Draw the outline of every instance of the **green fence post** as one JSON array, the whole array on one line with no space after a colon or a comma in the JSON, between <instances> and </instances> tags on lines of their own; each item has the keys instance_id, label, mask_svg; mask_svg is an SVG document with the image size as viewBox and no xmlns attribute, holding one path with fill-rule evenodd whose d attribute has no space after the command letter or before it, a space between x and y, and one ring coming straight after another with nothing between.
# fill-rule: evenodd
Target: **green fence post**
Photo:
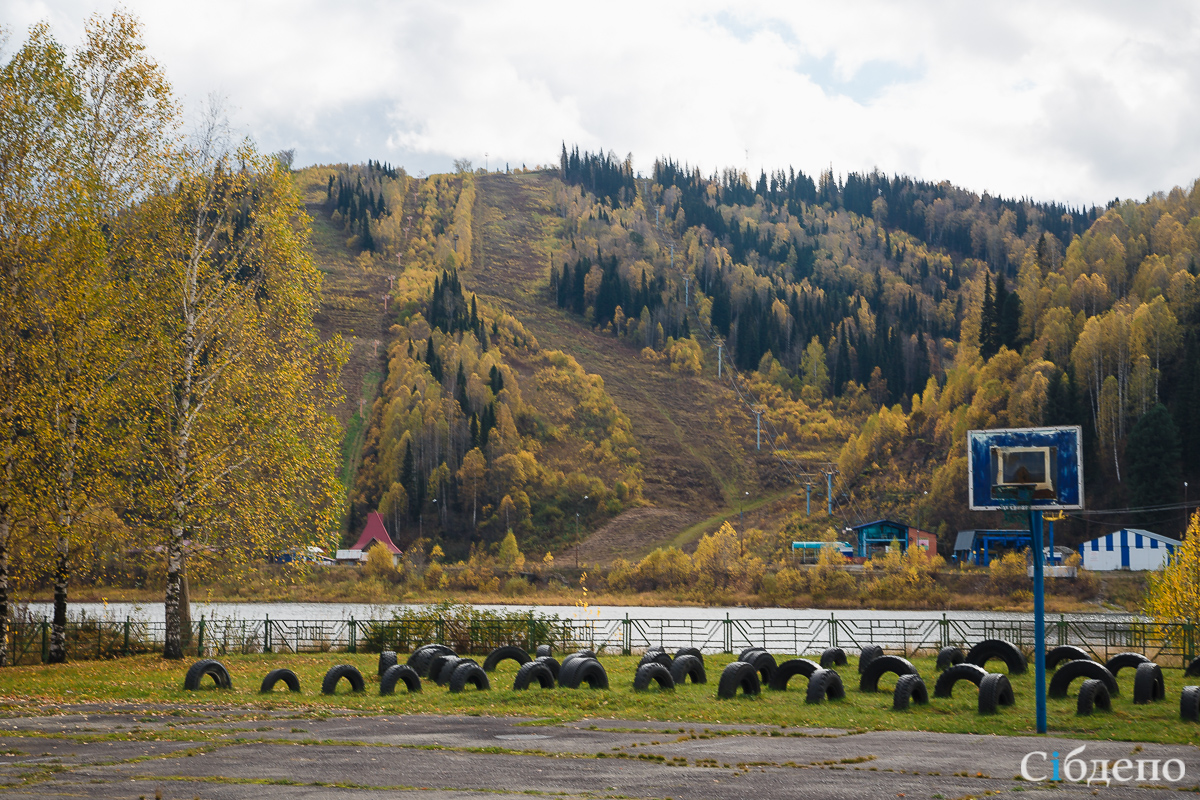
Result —
<instances>
[{"instance_id":1,"label":"green fence post","mask_svg":"<svg viewBox=\"0 0 1200 800\"><path fill-rule=\"evenodd\" d=\"M940 646L943 648L949 646L949 625L947 616L944 612L940 622L941 630L941 642Z\"/></svg>"},{"instance_id":2,"label":"green fence post","mask_svg":"<svg viewBox=\"0 0 1200 800\"><path fill-rule=\"evenodd\" d=\"M631 652L631 623L628 612L627 612L622 623L622 654L628 656Z\"/></svg>"},{"instance_id":3,"label":"green fence post","mask_svg":"<svg viewBox=\"0 0 1200 800\"><path fill-rule=\"evenodd\" d=\"M349 621L349 638L348 649L351 654L357 654L357 625L354 617L351 617Z\"/></svg>"},{"instance_id":4,"label":"green fence post","mask_svg":"<svg viewBox=\"0 0 1200 800\"><path fill-rule=\"evenodd\" d=\"M723 622L724 632L724 639L723 643L724 647L724 652L728 654L732 652L732 623L727 612L726 618Z\"/></svg>"},{"instance_id":5,"label":"green fence post","mask_svg":"<svg viewBox=\"0 0 1200 800\"><path fill-rule=\"evenodd\" d=\"M272 648L271 635L271 622L268 614L265 617L264 640L264 652L267 653L271 652Z\"/></svg>"},{"instance_id":6,"label":"green fence post","mask_svg":"<svg viewBox=\"0 0 1200 800\"><path fill-rule=\"evenodd\" d=\"M830 626L829 635L830 647L837 647L837 625L833 613L831 613L829 621Z\"/></svg>"},{"instance_id":7,"label":"green fence post","mask_svg":"<svg viewBox=\"0 0 1200 800\"><path fill-rule=\"evenodd\" d=\"M42 663L47 663L49 656L49 623L43 620L42 625Z\"/></svg>"},{"instance_id":8,"label":"green fence post","mask_svg":"<svg viewBox=\"0 0 1200 800\"><path fill-rule=\"evenodd\" d=\"M439 616L435 621L435 641L439 644L444 644L444 620Z\"/></svg>"},{"instance_id":9,"label":"green fence post","mask_svg":"<svg viewBox=\"0 0 1200 800\"><path fill-rule=\"evenodd\" d=\"M124 631L123 654L128 657L129 654L129 646L131 621L128 615L124 623Z\"/></svg>"},{"instance_id":10,"label":"green fence post","mask_svg":"<svg viewBox=\"0 0 1200 800\"><path fill-rule=\"evenodd\" d=\"M526 650L534 650L536 646L534 639L535 634L534 627L534 613L530 609L527 622L527 631Z\"/></svg>"},{"instance_id":11,"label":"green fence post","mask_svg":"<svg viewBox=\"0 0 1200 800\"><path fill-rule=\"evenodd\" d=\"M202 614L198 629L197 652L197 658L203 657L204 651L205 619L205 615Z\"/></svg>"}]
</instances>

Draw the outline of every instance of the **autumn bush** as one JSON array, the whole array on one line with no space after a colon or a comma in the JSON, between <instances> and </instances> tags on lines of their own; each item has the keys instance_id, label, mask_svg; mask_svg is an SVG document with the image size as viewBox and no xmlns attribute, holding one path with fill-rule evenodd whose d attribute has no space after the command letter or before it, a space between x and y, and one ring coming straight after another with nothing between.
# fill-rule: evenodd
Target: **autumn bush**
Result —
<instances>
[{"instance_id":1,"label":"autumn bush","mask_svg":"<svg viewBox=\"0 0 1200 800\"><path fill-rule=\"evenodd\" d=\"M870 561L865 566L866 577L862 595L873 602L922 607L943 607L949 599L949 591L937 581L937 572L946 564L940 556L918 547L908 547L902 554L898 545L894 543L887 553Z\"/></svg>"},{"instance_id":2,"label":"autumn bush","mask_svg":"<svg viewBox=\"0 0 1200 800\"><path fill-rule=\"evenodd\" d=\"M1011 597L1016 593L1029 590L1031 585L1027 570L1027 550L1006 552L1002 557L992 559L989 564L989 587L994 594Z\"/></svg>"}]
</instances>

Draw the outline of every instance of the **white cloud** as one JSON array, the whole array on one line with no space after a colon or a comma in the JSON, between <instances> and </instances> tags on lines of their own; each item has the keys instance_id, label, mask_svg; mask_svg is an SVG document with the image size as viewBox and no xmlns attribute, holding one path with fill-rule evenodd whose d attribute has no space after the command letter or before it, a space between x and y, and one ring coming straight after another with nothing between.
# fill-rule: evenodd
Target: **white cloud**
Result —
<instances>
[{"instance_id":1,"label":"white cloud","mask_svg":"<svg viewBox=\"0 0 1200 800\"><path fill-rule=\"evenodd\" d=\"M266 149L296 147L299 162L386 160L417 170L447 169L454 157L516 165L554 162L561 142L632 154L641 170L666 153L709 171L726 166L848 171L878 168L1010 195L1088 203L1143 195L1200 178L1200 138L1193 135L1200 112L1200 25L1193 5L1178 1L1151 5L1011 3L985 6L940 2L838 4L775 2L612 3L585 8L553 3L304 2L274 3L216 0L199 5L130 0L127 6L144 20L147 43L189 105L196 108L211 91L227 94L237 122ZM92 0L8 3L2 24L14 28L13 46L31 21L48 18L63 42L76 43L85 15L112 7Z\"/></svg>"}]
</instances>

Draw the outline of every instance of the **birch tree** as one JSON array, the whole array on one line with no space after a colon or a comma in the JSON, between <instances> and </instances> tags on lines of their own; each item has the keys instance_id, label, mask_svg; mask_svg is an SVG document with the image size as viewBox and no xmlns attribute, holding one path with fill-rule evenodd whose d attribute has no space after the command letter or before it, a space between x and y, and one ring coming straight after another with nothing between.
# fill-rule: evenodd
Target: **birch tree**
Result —
<instances>
[{"instance_id":1,"label":"birch tree","mask_svg":"<svg viewBox=\"0 0 1200 800\"><path fill-rule=\"evenodd\" d=\"M335 532L340 489L335 477L339 428L327 410L333 406L344 349L338 339L322 346L311 323L319 298L320 276L308 255L308 232L300 198L285 167L246 144L229 149L220 116L210 113L206 127L185 152L174 184L146 206L144 239L156 244L145 270L145 325L156 347L144 364L150 423L146 434L150 500L163 535L167 558L165 657L182 658L181 587L189 556L242 565Z\"/></svg>"},{"instance_id":2,"label":"birch tree","mask_svg":"<svg viewBox=\"0 0 1200 800\"><path fill-rule=\"evenodd\" d=\"M23 378L29 367L28 350L22 345L28 324L26 304L31 271L46 259L55 231L54 218L69 205L71 193L63 170L67 122L77 106L67 68L65 51L55 42L44 24L32 28L28 40L0 70L0 438L0 604L0 666L8 663L9 540L27 494L17 479L30 467L20 456L28 452L29 412L29 384ZM0 42L7 38L0 30Z\"/></svg>"},{"instance_id":3,"label":"birch tree","mask_svg":"<svg viewBox=\"0 0 1200 800\"><path fill-rule=\"evenodd\" d=\"M139 23L118 11L109 17L94 16L86 23L84 44L69 58L43 25L33 28L29 43L6 68L6 94L15 114L4 116L14 141L5 140L5 155L17 184L9 189L36 209L41 225L25 229L23 258L14 267L24 274L18 294L23 307L20 348L28 367L20 371L26 386L26 430L31 432L36 454L29 467L31 486L49 507L38 521L53 533L54 614L49 653L51 663L65 660L66 607L71 544L80 534L80 512L110 487L121 420L119 378L130 362L131 339L124 334L121 307L123 277L116 265L127 256L122 215L162 178L167 150L166 135L174 115L169 86L141 44ZM15 165L24 158L24 172Z\"/></svg>"}]
</instances>

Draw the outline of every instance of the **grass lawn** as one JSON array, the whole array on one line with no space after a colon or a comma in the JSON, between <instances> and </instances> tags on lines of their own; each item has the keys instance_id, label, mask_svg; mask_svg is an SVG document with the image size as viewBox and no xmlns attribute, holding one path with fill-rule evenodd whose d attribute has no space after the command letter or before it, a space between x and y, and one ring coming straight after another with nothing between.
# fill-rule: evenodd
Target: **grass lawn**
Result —
<instances>
[{"instance_id":1,"label":"grass lawn","mask_svg":"<svg viewBox=\"0 0 1200 800\"><path fill-rule=\"evenodd\" d=\"M183 675L192 661L170 662L151 656L50 666L24 666L0 670L0 701L7 716L45 713L45 705L122 702L162 704L180 707L185 717L187 706L227 706L274 711L293 711L299 716L427 713L534 717L545 720L574 720L585 718L676 721L699 725L710 723L780 726L779 735L795 734L794 728L836 728L853 730L912 730L1005 735L1034 733L1033 671L1011 677L1017 702L994 716L978 715L976 687L966 682L957 683L952 699L931 698L931 704L893 712L891 690L896 676L884 675L879 693L860 693L855 658L839 670L846 687L846 699L812 706L804 703L805 678L796 677L786 692L763 691L761 696L718 701L715 693L722 668L736 657L731 655L705 656L708 684L678 686L675 691L634 693L631 681L639 659L635 656L601 656L610 681L610 690L566 689L511 691L517 664L503 661L491 676L492 690L451 693L430 680L423 680L423 692L409 695L400 683L396 696L378 697L377 654L326 653L231 655L220 659L232 676L233 690L217 690L208 678L200 692L183 691ZM1113 710L1077 718L1075 695L1082 680L1074 681L1070 699L1048 701L1050 733L1081 738L1195 744L1200 741L1200 726L1179 719L1179 696L1184 685L1200 680L1183 678L1182 669L1165 669L1166 701L1140 706L1132 704L1133 669L1120 671L1120 696L1113 698ZM368 683L365 693L353 694L344 680L335 696L322 696L319 692L325 670L340 662L356 665ZM291 695L280 682L274 694L260 696L258 689L267 671L286 666L298 674L302 691ZM912 658L932 694L937 675L932 658ZM992 661L988 669L1003 671L1002 662Z\"/></svg>"}]
</instances>

